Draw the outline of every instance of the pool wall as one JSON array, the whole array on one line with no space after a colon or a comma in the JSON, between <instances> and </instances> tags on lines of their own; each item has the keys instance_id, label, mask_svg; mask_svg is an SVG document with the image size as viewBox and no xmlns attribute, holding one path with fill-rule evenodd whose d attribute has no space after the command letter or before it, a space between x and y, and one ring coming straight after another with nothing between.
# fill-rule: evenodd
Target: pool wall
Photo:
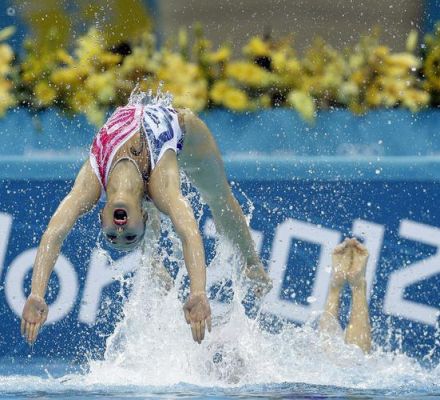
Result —
<instances>
[{"instance_id":1,"label":"pool wall","mask_svg":"<svg viewBox=\"0 0 440 400\"><path fill-rule=\"evenodd\" d=\"M301 324L315 317L322 308L326 297L330 274L331 251L344 237L354 235L363 240L370 253L367 274L370 308L375 340L388 349L400 349L425 361L439 360L438 321L440 302L440 258L438 251L440 236L439 184L440 180L440 112L428 111L414 115L401 110L378 111L359 117L342 110L320 113L314 126L305 123L292 111L282 109L239 114L217 110L201 115L214 133L225 160L225 166L235 194L247 211L250 199L254 207L251 224L255 241L275 284L264 306L264 312ZM83 353L102 354L105 340L120 316L121 300L119 285L113 278L120 274L133 274L139 254L114 255L118 260L112 267L99 248L99 233L96 210L80 219L64 244L48 294L50 305L49 322L32 350L25 344L19 334L19 317L30 282L30 272L40 237L51 215L71 186L74 177L85 157L95 129L81 118L69 119L50 111L34 116L19 108L0 121L0 282L0 356L34 356L73 357ZM201 229L204 233L208 260L212 257L215 234L209 215L205 213L201 220ZM350 295L347 289L344 298L342 324L346 323Z\"/></svg>"}]
</instances>

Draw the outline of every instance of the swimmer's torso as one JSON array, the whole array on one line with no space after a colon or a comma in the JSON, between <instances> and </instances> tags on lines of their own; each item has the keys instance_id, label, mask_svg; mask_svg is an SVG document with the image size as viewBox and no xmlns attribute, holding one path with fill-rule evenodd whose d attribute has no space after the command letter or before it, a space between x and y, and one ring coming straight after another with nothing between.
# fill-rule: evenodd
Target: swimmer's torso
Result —
<instances>
[{"instance_id":1,"label":"swimmer's torso","mask_svg":"<svg viewBox=\"0 0 440 400\"><path fill-rule=\"evenodd\" d=\"M128 159L132 160L137 167L141 176L146 184L148 180L151 173L151 167L149 151L148 144L142 134L141 131L137 131L126 143L121 146L115 154L110 167L109 174L109 178L113 169L118 162L124 159Z\"/></svg>"},{"instance_id":2,"label":"swimmer's torso","mask_svg":"<svg viewBox=\"0 0 440 400\"><path fill-rule=\"evenodd\" d=\"M92 167L100 182L105 192L108 180L114 166L122 159L131 159L136 165L146 184L149 177L166 150L171 149L178 154L182 148L184 135L181 117L175 109L159 105L137 105L133 106L119 107L112 115L96 135L90 151L90 160Z\"/></svg>"}]
</instances>

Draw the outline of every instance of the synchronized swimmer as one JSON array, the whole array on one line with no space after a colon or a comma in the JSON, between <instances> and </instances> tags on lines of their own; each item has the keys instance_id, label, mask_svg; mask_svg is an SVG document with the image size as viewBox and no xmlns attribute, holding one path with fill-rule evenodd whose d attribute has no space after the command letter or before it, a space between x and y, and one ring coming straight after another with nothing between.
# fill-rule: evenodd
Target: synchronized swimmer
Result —
<instances>
[{"instance_id":1,"label":"synchronized swimmer","mask_svg":"<svg viewBox=\"0 0 440 400\"><path fill-rule=\"evenodd\" d=\"M104 237L112 247L122 251L130 251L137 248L144 238L147 219L155 221L155 241L160 237L159 212L169 216L182 243L184 260L190 280L190 294L183 308L186 321L191 327L193 339L200 344L204 338L206 329L211 330L211 312L206 290L206 270L203 243L193 211L180 190L180 168L185 172L211 210L217 231L231 241L239 250L243 260L243 272L257 296L263 296L272 288L272 284L256 251L245 217L228 184L219 150L211 132L203 122L189 110L172 108L168 95L152 97L149 93L135 91L126 106L117 108L97 134L92 143L89 159L83 165L70 192L59 205L41 239L33 270L31 292L23 309L21 331L29 343L34 343L41 327L47 319L48 307L44 299L49 279L59 254L62 243L78 218L93 209L103 195L106 199L106 204L99 214ZM366 295L365 271L368 252L356 239L347 239L333 252L333 272L326 306L320 320L320 332L334 334L338 328L339 301L342 286L347 283L351 286L353 300L350 320L345 335L346 342L357 345L366 353L371 349L371 332ZM171 279L163 267L159 274L164 280Z\"/></svg>"},{"instance_id":2,"label":"synchronized swimmer","mask_svg":"<svg viewBox=\"0 0 440 400\"><path fill-rule=\"evenodd\" d=\"M144 203L150 203L151 218L157 218L157 210L169 217L182 243L184 259L190 280L190 294L184 306L185 319L191 327L193 338L198 344L203 340L206 328L211 330L211 312L206 290L206 269L203 243L192 209L181 192L179 168L183 169L210 208L218 232L230 240L239 250L243 259L243 272L251 284L256 295L261 296L271 289L272 284L256 251L245 217L228 184L219 150L211 133L205 124L189 110L172 108L169 95L159 95L153 98L150 93L138 92L134 90L126 106L117 108L97 134L92 144L89 158L82 167L70 192L59 205L41 239L33 269L31 292L25 304L22 316L21 331L29 343L34 343L41 327L47 318L48 308L44 298L50 276L60 252L63 241L79 217L93 209L103 194L107 201L100 214L102 231L109 244L118 250L127 251L135 249L143 240L148 213Z\"/></svg>"}]
</instances>

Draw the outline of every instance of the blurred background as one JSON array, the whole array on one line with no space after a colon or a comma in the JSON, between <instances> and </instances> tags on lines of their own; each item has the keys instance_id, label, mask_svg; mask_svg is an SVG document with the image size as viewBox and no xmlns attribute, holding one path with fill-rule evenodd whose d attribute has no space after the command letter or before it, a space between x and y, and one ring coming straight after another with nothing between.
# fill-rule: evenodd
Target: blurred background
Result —
<instances>
[{"instance_id":1,"label":"blurred background","mask_svg":"<svg viewBox=\"0 0 440 400\"><path fill-rule=\"evenodd\" d=\"M396 50L403 50L405 46L405 37L412 28L424 30L424 13L426 4L422 1L398 0L383 2L378 0L362 1L338 0L334 1L326 0L297 1L281 0L270 1L258 0L227 1L205 2L201 0L178 1L160 1L158 5L161 13L160 26L165 37L173 37L181 26L193 26L198 23L205 27L208 38L218 45L227 40L233 43L237 52L254 35L266 35L276 38L293 35L296 47L300 52L310 46L314 37L319 36L336 48L341 49L358 41L360 35L370 33L375 26L383 27L382 35L384 43Z\"/></svg>"},{"instance_id":2,"label":"blurred background","mask_svg":"<svg viewBox=\"0 0 440 400\"><path fill-rule=\"evenodd\" d=\"M257 35L271 35L275 38L293 34L298 49L302 50L310 44L313 36L320 36L338 49L358 41L359 35L370 32L373 27L381 25L384 43L396 50L404 50L406 34L414 27L422 32L431 30L440 13L437 0L414 1L408 0L392 0L385 3L378 0L359 1L343 0L332 1L328 0L275 0L271 1L257 0L243 0L239 1L221 0L213 2L197 0L174 1L170 0L106 1L97 1L93 2L50 0L39 3L28 1L1 0L0 4L3 11L2 25L19 24L24 31L31 29L33 33L42 32L42 27L56 20L66 33L71 35L83 33L89 24L112 24L112 29L123 35L136 33L154 24L154 29L163 39L176 37L180 27L191 28L198 22L206 29L207 37L217 46L226 40L232 42L237 49L241 48L250 37ZM23 35L18 35L13 41L18 42L23 39Z\"/></svg>"},{"instance_id":3,"label":"blurred background","mask_svg":"<svg viewBox=\"0 0 440 400\"><path fill-rule=\"evenodd\" d=\"M313 122L317 111L333 108L347 108L360 115L369 109L403 107L415 112L428 106L436 107L439 103L440 81L440 31L434 27L440 12L438 0L414 1L407 0L379 1L229 1L207 2L192 0L175 2L164 0L99 0L92 3L86 1L48 0L42 3L13 0L2 0L0 21L4 29L1 33L0 114L18 104L36 112L50 108L73 114L83 114L95 126L102 124L108 111L125 101L137 81L142 89L158 87L159 81L173 94L176 107L188 107L198 112L209 109L224 108L239 112L276 107L294 108L307 122Z\"/></svg>"},{"instance_id":4,"label":"blurred background","mask_svg":"<svg viewBox=\"0 0 440 400\"><path fill-rule=\"evenodd\" d=\"M399 107L416 111L439 103L440 79L440 31L434 27L440 12L438 0L414 1L407 0L379 1L229 1L207 2L192 0L175 2L164 0L99 0L92 3L86 1L50 0L40 3L12 0L1 0L0 5L3 12L0 18L3 29L0 36L2 52L0 114L18 104L36 112L51 107L68 113L84 114L91 123L97 126L103 123L106 113L115 106L124 103L135 83L140 82L142 88L156 88L160 82L174 94L174 105L199 111L216 108L224 108L240 112L275 107L294 108L306 121L313 122L318 110L343 107L360 115L369 109Z\"/></svg>"}]
</instances>

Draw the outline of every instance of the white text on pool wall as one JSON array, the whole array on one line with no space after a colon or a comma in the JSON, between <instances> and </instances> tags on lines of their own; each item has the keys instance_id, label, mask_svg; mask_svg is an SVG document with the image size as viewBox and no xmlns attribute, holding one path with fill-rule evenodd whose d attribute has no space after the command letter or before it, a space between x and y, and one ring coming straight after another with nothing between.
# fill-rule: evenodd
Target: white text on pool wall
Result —
<instances>
[{"instance_id":1,"label":"white text on pool wall","mask_svg":"<svg viewBox=\"0 0 440 400\"><path fill-rule=\"evenodd\" d=\"M289 218L280 223L276 228L273 237L269 267L270 274L274 281L274 287L264 304L264 310L294 321L305 322L321 310L324 304L330 277L331 251L342 239L341 232L309 223ZM134 271L140 263L140 252L135 252L112 263L102 251L93 249L87 273L82 299L78 299L78 277L75 268L65 256L61 254L54 270L58 277L59 287L57 298L50 306L48 323L53 323L65 317L74 309L75 304L79 305L78 322L94 325L102 300L103 290L114 282L117 277ZM435 227L408 220L402 220L399 227L399 234L402 238L434 246L437 250L434 255L409 265L405 265L389 274L384 301L384 313L435 326L439 315L438 308L405 299L405 288L440 273L440 256L438 252L440 245L440 229ZM12 217L5 213L0 213L0 278L4 275L5 300L12 311L19 317L25 300L24 281L34 262L37 248L30 248L15 256L6 268L4 263L13 224ZM312 292L306 305L284 300L281 296L289 256L293 250L292 240L300 240L318 245L320 249L313 278ZM382 247L385 227L372 222L358 219L353 221L352 232L363 240L370 253L367 269L368 294L371 294ZM266 232L252 231L258 249L261 250ZM207 237L215 237L215 229L211 220L206 220L204 232Z\"/></svg>"},{"instance_id":2,"label":"white text on pool wall","mask_svg":"<svg viewBox=\"0 0 440 400\"><path fill-rule=\"evenodd\" d=\"M409 266L404 266L398 270L393 272L389 277L384 304L384 311L389 314L401 316L422 323L435 326L440 314L439 309L411 301L404 298L405 288L413 284L427 279L440 273L440 256L439 252L440 244L440 229L427 225L418 223L408 220L402 220L400 226L399 233L402 238L419 242L435 247L437 249L435 254L418 262L414 263Z\"/></svg>"}]
</instances>

